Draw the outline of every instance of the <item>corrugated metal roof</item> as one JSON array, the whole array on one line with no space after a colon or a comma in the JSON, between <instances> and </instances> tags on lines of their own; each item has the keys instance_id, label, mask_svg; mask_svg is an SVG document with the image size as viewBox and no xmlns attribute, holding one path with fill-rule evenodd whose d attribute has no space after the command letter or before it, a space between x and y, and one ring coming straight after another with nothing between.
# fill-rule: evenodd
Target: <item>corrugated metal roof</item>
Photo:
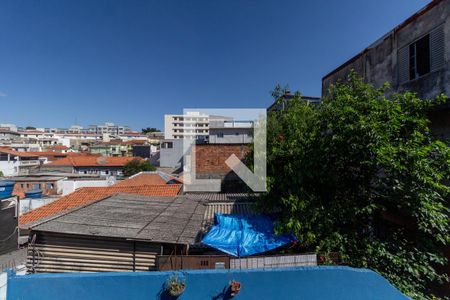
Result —
<instances>
[{"instance_id":1,"label":"corrugated metal roof","mask_svg":"<svg viewBox=\"0 0 450 300\"><path fill-rule=\"evenodd\" d=\"M40 231L91 236L111 237L168 243L183 244L194 243L201 228L206 207L203 202L181 197L149 197L126 194L119 194L90 204L81 208L76 209L36 226L33 230Z\"/></svg>"},{"instance_id":2,"label":"corrugated metal roof","mask_svg":"<svg viewBox=\"0 0 450 300\"><path fill-rule=\"evenodd\" d=\"M230 202L241 201L251 201L255 199L258 195L259 194L237 193L189 193L184 196L188 197L188 198L205 200L209 202L223 202L223 201L227 202L232 201Z\"/></svg>"},{"instance_id":3,"label":"corrugated metal roof","mask_svg":"<svg viewBox=\"0 0 450 300\"><path fill-rule=\"evenodd\" d=\"M214 221L214 217L215 213L226 214L252 215L255 214L255 202L217 202L215 203L209 203L207 204L204 216L204 221L207 223L211 223Z\"/></svg>"}]
</instances>

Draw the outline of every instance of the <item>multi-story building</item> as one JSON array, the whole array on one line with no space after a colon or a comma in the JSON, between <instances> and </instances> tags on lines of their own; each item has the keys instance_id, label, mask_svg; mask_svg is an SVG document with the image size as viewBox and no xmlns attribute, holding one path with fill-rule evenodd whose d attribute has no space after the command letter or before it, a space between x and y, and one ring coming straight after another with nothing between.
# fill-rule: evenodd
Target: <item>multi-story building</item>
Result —
<instances>
[{"instance_id":1,"label":"multi-story building","mask_svg":"<svg viewBox=\"0 0 450 300\"><path fill-rule=\"evenodd\" d=\"M128 126L122 126L116 125L113 123L108 122L103 125L89 125L87 129L89 133L101 134L120 135L124 134L126 132L131 130Z\"/></svg>"},{"instance_id":2,"label":"multi-story building","mask_svg":"<svg viewBox=\"0 0 450 300\"><path fill-rule=\"evenodd\" d=\"M253 121L239 121L224 119L216 119L214 120L210 120L209 127L209 131L208 142L211 144L247 144L253 142Z\"/></svg>"},{"instance_id":3,"label":"multi-story building","mask_svg":"<svg viewBox=\"0 0 450 300\"><path fill-rule=\"evenodd\" d=\"M326 96L331 85L345 78L352 68L367 81L376 87L380 87L386 82L391 83L391 92L415 91L419 97L431 99L442 93L450 97L450 0L434 0L424 8L410 17L364 50L322 78L322 95ZM430 113L432 133L442 138L450 138L450 105L444 105Z\"/></svg>"},{"instance_id":4,"label":"multi-story building","mask_svg":"<svg viewBox=\"0 0 450 300\"><path fill-rule=\"evenodd\" d=\"M0 128L9 129L11 131L17 132L18 131L18 127L14 124L9 124L1 123L0 126Z\"/></svg>"},{"instance_id":5,"label":"multi-story building","mask_svg":"<svg viewBox=\"0 0 450 300\"><path fill-rule=\"evenodd\" d=\"M123 169L125 165L133 159L137 159L141 160L141 158L131 157L108 157L89 155L82 155L78 156L73 156L58 160L41 166L40 169L41 172L64 172L80 174L88 174L104 176L112 176L123 177Z\"/></svg>"},{"instance_id":6,"label":"multi-story building","mask_svg":"<svg viewBox=\"0 0 450 300\"><path fill-rule=\"evenodd\" d=\"M184 138L189 139L206 140L209 133L209 122L210 116L208 115L197 112L189 112L184 115L165 115L164 139L182 139Z\"/></svg>"},{"instance_id":7,"label":"multi-story building","mask_svg":"<svg viewBox=\"0 0 450 300\"><path fill-rule=\"evenodd\" d=\"M0 127L0 141L11 141L16 140L20 138L20 134L16 131L13 131L8 128Z\"/></svg>"},{"instance_id":8,"label":"multi-story building","mask_svg":"<svg viewBox=\"0 0 450 300\"><path fill-rule=\"evenodd\" d=\"M183 164L183 156L184 152L183 145L183 139L177 138L179 139L167 139L161 140L160 145L160 161L159 163L160 167L164 167L176 169L180 169Z\"/></svg>"},{"instance_id":9,"label":"multi-story building","mask_svg":"<svg viewBox=\"0 0 450 300\"><path fill-rule=\"evenodd\" d=\"M0 170L4 176L15 176L27 174L29 173L30 169L38 167L41 163L38 155L30 153L16 151L6 147L0 147Z\"/></svg>"}]
</instances>

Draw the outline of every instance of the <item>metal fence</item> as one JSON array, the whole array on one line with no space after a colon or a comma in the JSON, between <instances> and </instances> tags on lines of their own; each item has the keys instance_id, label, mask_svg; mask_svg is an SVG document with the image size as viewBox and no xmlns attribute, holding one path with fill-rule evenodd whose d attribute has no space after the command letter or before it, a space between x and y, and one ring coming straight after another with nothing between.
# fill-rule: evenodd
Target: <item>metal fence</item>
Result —
<instances>
[{"instance_id":1,"label":"metal fence","mask_svg":"<svg viewBox=\"0 0 450 300\"><path fill-rule=\"evenodd\" d=\"M271 256L256 257L240 258L234 258L230 259L230 269L241 269L280 268L292 267L303 266L317 266L317 254L301 254L299 255L293 255Z\"/></svg>"},{"instance_id":2,"label":"metal fence","mask_svg":"<svg viewBox=\"0 0 450 300\"><path fill-rule=\"evenodd\" d=\"M317 254L300 254L298 255L261 256L256 257L238 258L234 258L224 255L199 255L177 256L157 256L157 270L164 271L169 270L192 269L237 269L276 268L282 268L302 266L317 266Z\"/></svg>"}]
</instances>

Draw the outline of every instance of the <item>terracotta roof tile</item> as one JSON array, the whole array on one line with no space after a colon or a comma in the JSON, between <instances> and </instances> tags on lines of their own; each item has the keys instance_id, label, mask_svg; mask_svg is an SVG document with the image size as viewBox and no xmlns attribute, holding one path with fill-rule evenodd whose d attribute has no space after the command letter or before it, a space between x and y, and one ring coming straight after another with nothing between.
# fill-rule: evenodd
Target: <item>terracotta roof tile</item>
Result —
<instances>
[{"instance_id":1,"label":"terracotta roof tile","mask_svg":"<svg viewBox=\"0 0 450 300\"><path fill-rule=\"evenodd\" d=\"M128 186L132 185L132 186L153 185L162 185L166 184L166 180L165 180L157 173L140 173L136 175L124 180L120 181L113 186Z\"/></svg>"},{"instance_id":2,"label":"terracotta roof tile","mask_svg":"<svg viewBox=\"0 0 450 300\"><path fill-rule=\"evenodd\" d=\"M38 158L38 156L36 154L32 153L16 151L11 149L12 148L6 147L0 147L0 152L5 153L16 156L23 157L35 157L37 160Z\"/></svg>"},{"instance_id":3,"label":"terracotta roof tile","mask_svg":"<svg viewBox=\"0 0 450 300\"><path fill-rule=\"evenodd\" d=\"M101 166L119 166L119 167L123 166L130 161L134 159L138 159L141 160L141 158L131 157L114 157L92 156L87 156L81 155L79 156L70 156L48 164L48 166L69 166L78 167Z\"/></svg>"},{"instance_id":4,"label":"terracotta roof tile","mask_svg":"<svg viewBox=\"0 0 450 300\"><path fill-rule=\"evenodd\" d=\"M49 149L61 150L65 150L70 149L66 146L62 145L56 145L47 147Z\"/></svg>"},{"instance_id":5,"label":"terracotta roof tile","mask_svg":"<svg viewBox=\"0 0 450 300\"><path fill-rule=\"evenodd\" d=\"M38 208L19 217L19 223L21 226L38 220L56 215L65 211L91 203L113 195L117 193L126 193L147 196L174 197L181 191L181 185L168 185L164 184L162 185L121 186L99 187L88 187L82 188L55 201L44 206Z\"/></svg>"}]
</instances>

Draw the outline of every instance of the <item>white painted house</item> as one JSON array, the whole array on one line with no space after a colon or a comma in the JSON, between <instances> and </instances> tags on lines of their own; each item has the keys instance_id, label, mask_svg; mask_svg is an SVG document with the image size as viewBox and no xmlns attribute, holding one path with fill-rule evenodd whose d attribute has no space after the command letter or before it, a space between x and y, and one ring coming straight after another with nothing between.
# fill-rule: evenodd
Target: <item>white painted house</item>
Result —
<instances>
[{"instance_id":1,"label":"white painted house","mask_svg":"<svg viewBox=\"0 0 450 300\"><path fill-rule=\"evenodd\" d=\"M16 151L9 148L0 147L0 170L4 176L15 176L27 174L29 173L29 169L40 165L39 156L31 153L23 152Z\"/></svg>"}]
</instances>

